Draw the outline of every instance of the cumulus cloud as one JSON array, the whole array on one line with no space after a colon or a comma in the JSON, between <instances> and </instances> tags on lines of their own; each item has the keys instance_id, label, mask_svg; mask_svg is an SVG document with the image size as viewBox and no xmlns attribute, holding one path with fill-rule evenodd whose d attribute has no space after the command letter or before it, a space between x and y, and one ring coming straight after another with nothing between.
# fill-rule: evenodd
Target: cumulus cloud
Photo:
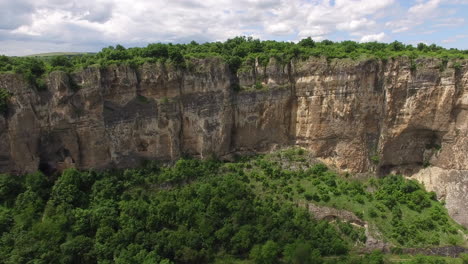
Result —
<instances>
[{"instance_id":1,"label":"cumulus cloud","mask_svg":"<svg viewBox=\"0 0 468 264\"><path fill-rule=\"evenodd\" d=\"M400 13L401 7L396 0L252 0L179 0L175 1L159 0L18 0L12 1L0 0L0 53L15 55L29 54L31 49L35 52L48 51L47 44L55 49L75 51L86 48L91 51L96 51L105 46L119 43L127 46L144 45L150 42L224 41L229 38L241 35L255 36L262 39L297 40L309 36L316 40L329 39L345 39L356 38L362 41L383 40L388 37L388 32L397 33L407 32L430 17L446 18L439 16L437 10L445 0L422 0ZM456 26L465 22L460 20L437 20L440 27L451 24ZM17 47L24 47L23 52Z\"/></svg>"},{"instance_id":2,"label":"cumulus cloud","mask_svg":"<svg viewBox=\"0 0 468 264\"><path fill-rule=\"evenodd\" d=\"M366 42L379 41L379 42L384 40L386 35L385 34L384 32L380 32L382 33L367 35L363 36L360 40L360 42Z\"/></svg>"},{"instance_id":3,"label":"cumulus cloud","mask_svg":"<svg viewBox=\"0 0 468 264\"><path fill-rule=\"evenodd\" d=\"M341 30L350 31L356 31L369 29L376 24L376 22L372 20L370 20L364 17L359 19L348 21L343 22L337 25L337 29Z\"/></svg>"},{"instance_id":4,"label":"cumulus cloud","mask_svg":"<svg viewBox=\"0 0 468 264\"><path fill-rule=\"evenodd\" d=\"M200 42L221 40L240 35L255 35L265 39L279 36L314 37L314 39L322 39L327 35L337 31L355 32L369 29L376 24L371 15L377 11L385 8L392 4L395 0L338 0L332 5L330 1L282 0L207 0L203 1L189 0L168 1L158 0L97 0L66 1L62 0L20 0L16 4L7 3L2 5L3 15L0 21L1 29L6 29L10 40L18 40L26 38L30 41L74 44L86 46L87 41L115 43L134 45L150 42L185 42L193 39ZM16 9L20 12L3 11ZM0 45L5 45L4 41Z\"/></svg>"},{"instance_id":5,"label":"cumulus cloud","mask_svg":"<svg viewBox=\"0 0 468 264\"><path fill-rule=\"evenodd\" d=\"M279 23L275 24L269 25L266 27L266 32L267 32L274 35L282 35L291 34L293 31L292 27L291 27L285 23Z\"/></svg>"},{"instance_id":6,"label":"cumulus cloud","mask_svg":"<svg viewBox=\"0 0 468 264\"><path fill-rule=\"evenodd\" d=\"M386 22L386 26L394 33L406 32L427 22L437 21L437 24L433 27L451 27L463 25L465 19L452 16L456 14L456 10L442 6L445 4L453 4L460 1L442 0L418 0L415 4L410 7L401 18ZM441 18L439 17L449 15L451 17Z\"/></svg>"},{"instance_id":7,"label":"cumulus cloud","mask_svg":"<svg viewBox=\"0 0 468 264\"><path fill-rule=\"evenodd\" d=\"M419 3L409 8L408 13L409 15L419 17L426 18L433 15L437 12L440 4L441 4L442 0L430 0L428 1Z\"/></svg>"}]
</instances>

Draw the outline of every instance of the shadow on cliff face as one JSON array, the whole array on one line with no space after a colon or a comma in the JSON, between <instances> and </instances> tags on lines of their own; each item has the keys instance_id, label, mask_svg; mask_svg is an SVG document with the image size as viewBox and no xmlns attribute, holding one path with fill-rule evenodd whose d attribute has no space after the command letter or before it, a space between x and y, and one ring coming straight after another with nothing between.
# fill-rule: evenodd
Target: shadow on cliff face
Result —
<instances>
[{"instance_id":1,"label":"shadow on cliff face","mask_svg":"<svg viewBox=\"0 0 468 264\"><path fill-rule=\"evenodd\" d=\"M57 172L59 172L67 168L74 167L76 161L71 157L73 156L70 150L66 148L64 143L64 139L55 133L51 133L42 137L39 146L39 161L38 170L45 174L49 176Z\"/></svg>"},{"instance_id":2,"label":"shadow on cliff face","mask_svg":"<svg viewBox=\"0 0 468 264\"><path fill-rule=\"evenodd\" d=\"M49 176L57 172L59 172L67 168L74 167L74 161L71 157L70 151L65 148L60 148L52 155L46 155L48 156L40 155L42 156L39 163L38 170L45 174Z\"/></svg>"},{"instance_id":3,"label":"shadow on cliff face","mask_svg":"<svg viewBox=\"0 0 468 264\"><path fill-rule=\"evenodd\" d=\"M45 161L41 161L39 164L38 170L44 174L45 175L49 176L57 172L57 168L50 163Z\"/></svg>"},{"instance_id":4,"label":"shadow on cliff face","mask_svg":"<svg viewBox=\"0 0 468 264\"><path fill-rule=\"evenodd\" d=\"M382 176L389 174L395 174L410 175L416 173L422 168L429 165L430 160L437 150L440 149L441 139L444 133L440 131L435 131L430 129L412 128L408 128L394 138L386 142L383 148L381 162L379 166L379 175Z\"/></svg>"}]
</instances>

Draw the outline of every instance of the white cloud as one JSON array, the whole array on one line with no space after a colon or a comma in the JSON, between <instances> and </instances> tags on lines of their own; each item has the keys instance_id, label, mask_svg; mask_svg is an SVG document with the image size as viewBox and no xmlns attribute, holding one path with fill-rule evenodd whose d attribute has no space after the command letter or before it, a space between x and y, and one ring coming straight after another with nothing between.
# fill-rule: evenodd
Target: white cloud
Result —
<instances>
[{"instance_id":1,"label":"white cloud","mask_svg":"<svg viewBox=\"0 0 468 264\"><path fill-rule=\"evenodd\" d=\"M428 1L419 3L409 8L408 13L411 16L421 17L426 18L433 15L434 13L438 11L438 8L442 1L440 0L430 0Z\"/></svg>"},{"instance_id":2,"label":"white cloud","mask_svg":"<svg viewBox=\"0 0 468 264\"><path fill-rule=\"evenodd\" d=\"M312 36L316 39L322 39L334 32L341 31L358 34L355 32L373 30L377 22L371 17L375 12L382 11L393 4L395 0L336 0L333 6L326 0L309 1L305 0L207 0L203 1L189 0L168 1L162 0L48 0L20 0L15 4L9 3L0 5L4 10L11 10L10 6L16 6L19 11L17 15L0 11L4 16L0 20L0 30L7 27L9 40L29 39L29 41L49 41L55 44L61 43L85 45L90 42L106 42L110 44L121 43L129 45L152 42L184 42L194 39L200 42L221 40L240 35L255 35L265 39L274 36L296 35L300 37Z\"/></svg>"},{"instance_id":3,"label":"white cloud","mask_svg":"<svg viewBox=\"0 0 468 264\"><path fill-rule=\"evenodd\" d=\"M436 23L435 27L455 27L463 25L465 21L464 18L457 18L451 17L453 18L449 18L441 19L437 20L437 25Z\"/></svg>"},{"instance_id":4,"label":"white cloud","mask_svg":"<svg viewBox=\"0 0 468 264\"><path fill-rule=\"evenodd\" d=\"M384 40L386 36L384 32L380 32L382 33L367 35L363 36L360 40L360 42L367 42L378 41L382 41Z\"/></svg>"},{"instance_id":5,"label":"white cloud","mask_svg":"<svg viewBox=\"0 0 468 264\"><path fill-rule=\"evenodd\" d=\"M341 30L350 31L356 31L368 29L372 27L376 24L376 22L372 20L368 20L368 19L364 17L359 19L343 22L337 25L337 29Z\"/></svg>"},{"instance_id":6,"label":"white cloud","mask_svg":"<svg viewBox=\"0 0 468 264\"><path fill-rule=\"evenodd\" d=\"M331 30L330 30L325 27L321 26L314 26L306 29L302 29L298 34L298 37L302 39L302 38L311 37L316 37L323 36L331 32Z\"/></svg>"},{"instance_id":7,"label":"white cloud","mask_svg":"<svg viewBox=\"0 0 468 264\"><path fill-rule=\"evenodd\" d=\"M392 30L393 33L397 33L409 31L410 29L410 28L406 26L403 26Z\"/></svg>"},{"instance_id":8,"label":"white cloud","mask_svg":"<svg viewBox=\"0 0 468 264\"><path fill-rule=\"evenodd\" d=\"M436 12L441 0L432 0L426 1L422 0L416 2L418 3L410 7L402 19L387 22L386 26L391 28L393 33L405 32L416 26L421 25L424 21L433 17Z\"/></svg>"},{"instance_id":9,"label":"white cloud","mask_svg":"<svg viewBox=\"0 0 468 264\"><path fill-rule=\"evenodd\" d=\"M466 34L458 34L460 35L456 35L452 38L442 40L442 43L452 43L458 41L458 40L468 38L468 35Z\"/></svg>"},{"instance_id":10,"label":"white cloud","mask_svg":"<svg viewBox=\"0 0 468 264\"><path fill-rule=\"evenodd\" d=\"M45 51L46 43L50 43L50 47L65 49L83 47L94 47L94 51L104 46L120 43L127 46L142 45L152 42L224 41L228 38L241 35L254 36L263 39L298 39L311 36L314 40L331 39L347 39L351 37L363 40L371 39L378 40L389 38L389 32L394 34L409 32L429 19L443 19L438 8L444 3L461 0L419 0L411 7L405 10L394 0L239 0L235 1L229 0L91 0L0 0L0 51L13 55L27 54L30 50L22 52L11 44L22 42L25 48L29 42L35 53ZM441 25L465 23L459 19L451 21L445 20L435 21ZM32 43L42 43L34 47Z\"/></svg>"},{"instance_id":11,"label":"white cloud","mask_svg":"<svg viewBox=\"0 0 468 264\"><path fill-rule=\"evenodd\" d=\"M290 34L294 32L292 28L288 25L284 23L279 23L275 24L269 25L266 27L266 32L267 32L274 35L283 35Z\"/></svg>"}]
</instances>

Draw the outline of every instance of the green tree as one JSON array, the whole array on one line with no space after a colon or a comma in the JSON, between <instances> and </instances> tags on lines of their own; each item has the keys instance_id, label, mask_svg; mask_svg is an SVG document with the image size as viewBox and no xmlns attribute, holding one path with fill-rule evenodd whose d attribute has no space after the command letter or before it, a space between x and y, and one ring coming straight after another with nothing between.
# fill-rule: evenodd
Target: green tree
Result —
<instances>
[{"instance_id":1,"label":"green tree","mask_svg":"<svg viewBox=\"0 0 468 264\"><path fill-rule=\"evenodd\" d=\"M311 244L300 240L286 246L283 253L285 262L291 264L318 264L323 262L320 256L320 252L316 249L313 248Z\"/></svg>"},{"instance_id":2,"label":"green tree","mask_svg":"<svg viewBox=\"0 0 468 264\"><path fill-rule=\"evenodd\" d=\"M261 264L265 264L276 263L278 260L279 248L278 244L271 240L268 240L265 244L261 245L258 245L254 246L250 254L250 256L255 262L256 263Z\"/></svg>"},{"instance_id":3,"label":"green tree","mask_svg":"<svg viewBox=\"0 0 468 264\"><path fill-rule=\"evenodd\" d=\"M54 67L68 67L72 66L70 59L66 56L55 56L50 60L50 64Z\"/></svg>"},{"instance_id":4,"label":"green tree","mask_svg":"<svg viewBox=\"0 0 468 264\"><path fill-rule=\"evenodd\" d=\"M7 206L11 205L18 194L22 192L23 187L19 180L19 178L12 175L6 174L0 174L0 199L1 203L5 206Z\"/></svg>"},{"instance_id":5,"label":"green tree","mask_svg":"<svg viewBox=\"0 0 468 264\"><path fill-rule=\"evenodd\" d=\"M405 49L405 45L402 43L398 41L393 41L395 42L390 43L388 47L389 47L391 51L403 51Z\"/></svg>"},{"instance_id":6,"label":"green tree","mask_svg":"<svg viewBox=\"0 0 468 264\"><path fill-rule=\"evenodd\" d=\"M426 51L428 48L426 44L422 43L418 43L417 45L417 49L420 51Z\"/></svg>"},{"instance_id":7,"label":"green tree","mask_svg":"<svg viewBox=\"0 0 468 264\"><path fill-rule=\"evenodd\" d=\"M306 37L308 38L305 38L299 41L298 44L300 46L309 48L313 48L317 45L315 45L315 41L311 39L313 38L309 37Z\"/></svg>"},{"instance_id":8,"label":"green tree","mask_svg":"<svg viewBox=\"0 0 468 264\"><path fill-rule=\"evenodd\" d=\"M65 263L81 264L82 263L95 263L96 259L93 252L94 241L91 238L80 235L72 238L61 245L60 248L64 256L63 257L62 261Z\"/></svg>"}]
</instances>

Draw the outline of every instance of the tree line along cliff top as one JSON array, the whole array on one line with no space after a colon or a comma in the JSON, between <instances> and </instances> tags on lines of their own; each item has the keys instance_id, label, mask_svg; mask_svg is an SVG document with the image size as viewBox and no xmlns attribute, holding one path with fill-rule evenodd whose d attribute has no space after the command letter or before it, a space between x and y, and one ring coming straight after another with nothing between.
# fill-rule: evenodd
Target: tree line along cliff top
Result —
<instances>
[{"instance_id":1,"label":"tree line along cliff top","mask_svg":"<svg viewBox=\"0 0 468 264\"><path fill-rule=\"evenodd\" d=\"M11 72L23 74L27 79L40 87L41 83L36 80L48 72L59 70L70 72L82 69L93 65L104 67L111 64L126 64L132 66L136 66L146 63L164 62L171 63L182 68L187 66L186 61L192 58L204 58L215 57L222 58L229 66L232 71L236 72L241 66L246 64L251 65L256 61L262 65L266 65L271 57L282 63L286 63L294 59L306 59L312 57L325 57L329 59L338 58L349 58L354 60L375 58L385 60L389 58L405 56L411 59L422 57L439 58L443 61L468 58L468 50L448 49L433 44L429 45L420 42L416 47L412 45L406 45L397 41L388 44L376 42L359 43L354 41L333 42L327 39L317 43L309 37L301 40L297 43L272 41L271 40L263 41L249 37L236 37L223 42L213 42L200 44L194 41L187 44L168 44L156 43L143 47L126 48L120 45L110 46L97 53L84 53L79 55L12 57L0 56L0 72ZM455 67L460 67L460 63L454 63Z\"/></svg>"}]
</instances>

